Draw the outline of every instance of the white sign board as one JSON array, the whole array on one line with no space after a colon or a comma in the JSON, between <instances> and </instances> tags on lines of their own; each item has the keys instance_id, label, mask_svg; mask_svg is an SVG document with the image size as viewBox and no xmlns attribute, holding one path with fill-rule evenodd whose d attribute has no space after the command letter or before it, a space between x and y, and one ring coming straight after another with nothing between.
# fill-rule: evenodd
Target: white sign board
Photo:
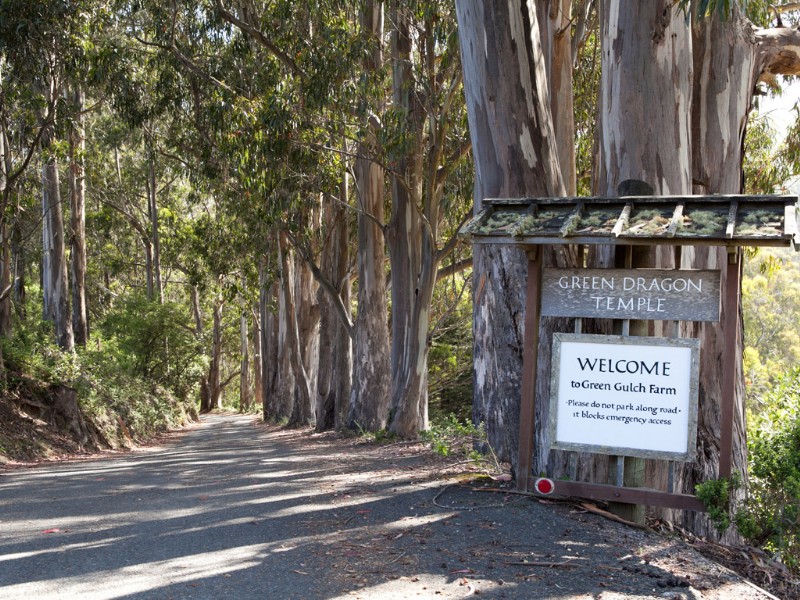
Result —
<instances>
[{"instance_id":1,"label":"white sign board","mask_svg":"<svg viewBox=\"0 0 800 600\"><path fill-rule=\"evenodd\" d=\"M694 460L696 441L697 396L699 340L691 339L584 335L556 333L554 337L550 416L550 438L552 448L618 455L686 461Z\"/></svg>"}]
</instances>

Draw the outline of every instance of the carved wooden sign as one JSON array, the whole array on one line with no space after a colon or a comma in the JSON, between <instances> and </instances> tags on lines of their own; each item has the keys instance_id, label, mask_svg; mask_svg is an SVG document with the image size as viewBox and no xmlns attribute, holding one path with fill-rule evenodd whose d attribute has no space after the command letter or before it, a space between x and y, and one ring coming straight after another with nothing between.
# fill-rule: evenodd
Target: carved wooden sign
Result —
<instances>
[{"instance_id":1,"label":"carved wooden sign","mask_svg":"<svg viewBox=\"0 0 800 600\"><path fill-rule=\"evenodd\" d=\"M549 427L551 447L564 450L585 451L603 454L690 461L694 458L696 443L697 400L700 341L696 339L610 336L554 333Z\"/></svg>"},{"instance_id":2,"label":"carved wooden sign","mask_svg":"<svg viewBox=\"0 0 800 600\"><path fill-rule=\"evenodd\" d=\"M718 321L720 313L720 275L719 271L703 270L616 269L544 269L542 285L542 305L541 312L542 316L654 320Z\"/></svg>"}]
</instances>

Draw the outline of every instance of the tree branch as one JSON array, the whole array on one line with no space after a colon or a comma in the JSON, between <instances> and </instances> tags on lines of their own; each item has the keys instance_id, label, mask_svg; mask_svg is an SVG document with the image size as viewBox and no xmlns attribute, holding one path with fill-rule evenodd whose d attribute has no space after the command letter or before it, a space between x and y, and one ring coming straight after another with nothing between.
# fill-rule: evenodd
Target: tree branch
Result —
<instances>
[{"instance_id":1,"label":"tree branch","mask_svg":"<svg viewBox=\"0 0 800 600\"><path fill-rule=\"evenodd\" d=\"M460 160L470 152L472 148L471 143L471 138L468 137L461 145L452 152L444 162L444 165L439 168L436 175L437 185L443 185L445 181L455 168Z\"/></svg>"},{"instance_id":2,"label":"tree branch","mask_svg":"<svg viewBox=\"0 0 800 600\"><path fill-rule=\"evenodd\" d=\"M351 339L355 336L354 326L350 318L349 312L343 302L340 293L333 284L324 274L316 263L296 237L291 232L287 232L287 237L300 256L306 263L309 267L315 279L323 290L327 293L341 322Z\"/></svg>"},{"instance_id":3,"label":"tree branch","mask_svg":"<svg viewBox=\"0 0 800 600\"><path fill-rule=\"evenodd\" d=\"M234 371L229 377L225 379L225 381L220 384L220 389L224 389L233 379L241 374L241 369L237 369L239 370Z\"/></svg>"},{"instance_id":4,"label":"tree branch","mask_svg":"<svg viewBox=\"0 0 800 600\"><path fill-rule=\"evenodd\" d=\"M215 0L216 7L222 18L232 24L255 40L272 54L277 59L292 71L296 75L302 79L306 79L306 74L293 59L284 52L268 39L264 33L252 25L240 19L226 8L223 4L222 0Z\"/></svg>"},{"instance_id":5,"label":"tree branch","mask_svg":"<svg viewBox=\"0 0 800 600\"><path fill-rule=\"evenodd\" d=\"M473 263L472 257L457 262L442 268L437 273L436 280L437 282L442 279L464 271L471 267Z\"/></svg>"},{"instance_id":6,"label":"tree branch","mask_svg":"<svg viewBox=\"0 0 800 600\"><path fill-rule=\"evenodd\" d=\"M242 95L228 85L207 73L197 65L188 57L182 53L175 44L174 39L170 40L170 44L166 45L159 43L145 40L135 34L130 34L130 37L146 47L151 47L170 52L186 69L199 78L207 81L218 87L227 91L236 96Z\"/></svg>"},{"instance_id":7,"label":"tree branch","mask_svg":"<svg viewBox=\"0 0 800 600\"><path fill-rule=\"evenodd\" d=\"M754 41L761 63L761 67L758 80L769 82L770 76L779 75L800 75L800 31L787 27L766 29L754 28Z\"/></svg>"},{"instance_id":8,"label":"tree branch","mask_svg":"<svg viewBox=\"0 0 800 600\"><path fill-rule=\"evenodd\" d=\"M468 212L463 215L456 229L455 233L444 245L438 252L437 260L440 261L444 259L448 254L454 250L460 239L458 233L461 229L472 216L472 208Z\"/></svg>"}]
</instances>

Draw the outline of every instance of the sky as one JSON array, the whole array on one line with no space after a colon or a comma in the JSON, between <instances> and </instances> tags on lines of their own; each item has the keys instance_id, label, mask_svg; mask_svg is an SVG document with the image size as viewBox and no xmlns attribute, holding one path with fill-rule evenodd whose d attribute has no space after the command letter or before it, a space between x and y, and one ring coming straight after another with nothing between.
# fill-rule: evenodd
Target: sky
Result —
<instances>
[{"instance_id":1,"label":"sky","mask_svg":"<svg viewBox=\"0 0 800 600\"><path fill-rule=\"evenodd\" d=\"M776 133L775 142L776 146L783 142L789 128L796 119L796 114L794 110L795 103L800 99L800 81L795 80L790 82L782 77L781 84L783 88L782 96L772 98L767 96L760 98L760 113L768 118ZM795 176L786 185L789 191L796 194L800 194L800 176Z\"/></svg>"},{"instance_id":2,"label":"sky","mask_svg":"<svg viewBox=\"0 0 800 600\"><path fill-rule=\"evenodd\" d=\"M767 116L780 137L781 142L785 136L785 132L795 119L793 108L795 104L800 98L800 82L796 81L788 82L785 79L781 84L783 88L783 93L781 96L772 98L767 96L760 98L760 113Z\"/></svg>"}]
</instances>

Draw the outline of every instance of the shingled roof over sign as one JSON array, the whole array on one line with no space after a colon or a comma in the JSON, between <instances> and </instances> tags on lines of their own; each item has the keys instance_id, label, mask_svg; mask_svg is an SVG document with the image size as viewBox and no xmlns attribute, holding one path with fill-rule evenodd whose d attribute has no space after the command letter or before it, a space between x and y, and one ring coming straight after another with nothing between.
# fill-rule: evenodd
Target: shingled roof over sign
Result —
<instances>
[{"instance_id":1,"label":"shingled roof over sign","mask_svg":"<svg viewBox=\"0 0 800 600\"><path fill-rule=\"evenodd\" d=\"M535 244L711 245L748 246L791 246L800 251L798 196L789 195L775 196L717 195L711 196L654 196L488 199L483 202L481 212L462 228L461 233L472 237L474 243Z\"/></svg>"}]
</instances>

